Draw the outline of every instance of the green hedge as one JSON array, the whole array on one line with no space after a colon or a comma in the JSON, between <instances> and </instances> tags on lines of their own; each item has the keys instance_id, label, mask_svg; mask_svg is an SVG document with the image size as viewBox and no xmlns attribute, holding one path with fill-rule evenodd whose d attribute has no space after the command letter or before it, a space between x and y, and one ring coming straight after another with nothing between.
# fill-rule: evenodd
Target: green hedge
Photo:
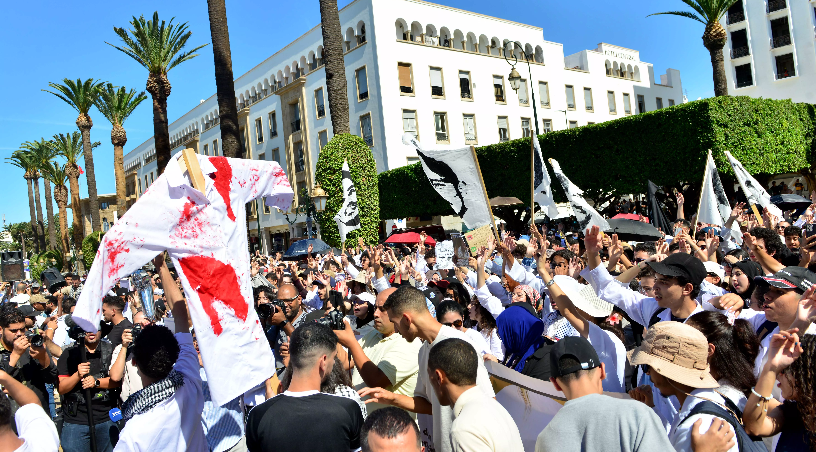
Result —
<instances>
[{"instance_id":1,"label":"green hedge","mask_svg":"<svg viewBox=\"0 0 816 452\"><path fill-rule=\"evenodd\" d=\"M644 192L647 178L664 187L686 182L700 184L708 148L712 150L718 169L727 176L733 173L723 151L728 150L752 173L774 174L809 169L814 160L816 108L809 104L796 104L789 101L726 96L701 100L589 126L549 133L538 137L544 158L556 158L567 176L592 199ZM425 176L420 164L415 164L384 172L379 175L381 218L389 219L423 215L453 215L449 206L433 189ZM476 148L489 197L514 196L530 204L530 140L525 138ZM555 184L556 199L564 200L561 188Z\"/></svg>"},{"instance_id":2,"label":"green hedge","mask_svg":"<svg viewBox=\"0 0 816 452\"><path fill-rule=\"evenodd\" d=\"M350 232L347 237L347 242L357 242L358 237L362 237L366 243L377 244L379 239L378 230L380 214L380 205L377 181L376 165L371 150L359 136L348 134L342 134L334 136L320 152L316 168L316 179L329 196L326 205L326 209L320 217L321 239L330 245L337 247L341 245L339 232L334 217L343 204L342 175L343 162L347 160L355 187L357 191L358 207L360 211L361 228Z\"/></svg>"},{"instance_id":3,"label":"green hedge","mask_svg":"<svg viewBox=\"0 0 816 452\"><path fill-rule=\"evenodd\" d=\"M82 257L86 273L90 270L97 253L103 234L102 232L93 232L84 238L82 244Z\"/></svg>"}]
</instances>

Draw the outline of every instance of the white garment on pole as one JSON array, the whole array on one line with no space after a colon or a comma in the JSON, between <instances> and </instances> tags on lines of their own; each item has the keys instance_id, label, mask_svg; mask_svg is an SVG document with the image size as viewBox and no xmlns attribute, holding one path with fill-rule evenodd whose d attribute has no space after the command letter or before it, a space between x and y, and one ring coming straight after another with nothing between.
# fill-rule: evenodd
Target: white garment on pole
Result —
<instances>
[{"instance_id":1,"label":"white garment on pole","mask_svg":"<svg viewBox=\"0 0 816 452\"><path fill-rule=\"evenodd\" d=\"M548 170L545 164L537 137L532 137L534 149L534 166L533 170L534 186L534 201L538 203L541 207L551 219L558 218L559 214L558 209L554 201L551 189L551 181Z\"/></svg>"},{"instance_id":2,"label":"white garment on pole","mask_svg":"<svg viewBox=\"0 0 816 452\"><path fill-rule=\"evenodd\" d=\"M356 189L353 183L347 161L344 161L342 171L343 205L337 213L334 219L337 225L341 236L341 240L345 242L348 233L353 230L359 229L361 226L359 211L357 200Z\"/></svg>"},{"instance_id":3,"label":"white garment on pole","mask_svg":"<svg viewBox=\"0 0 816 452\"><path fill-rule=\"evenodd\" d=\"M750 205L757 205L763 208L767 208L770 213L781 219L783 215L782 211L775 205L771 203L770 196L760 183L752 177L739 161L732 156L728 151L723 152L728 158L737 179Z\"/></svg>"},{"instance_id":4,"label":"white garment on pole","mask_svg":"<svg viewBox=\"0 0 816 452\"><path fill-rule=\"evenodd\" d=\"M74 321L87 331L95 331L100 320L103 296L119 279L131 274L166 249L179 274L209 380L212 384L212 398L216 403L224 404L266 380L274 373L274 359L253 304L245 209L246 203L263 195L269 207L288 208L294 195L286 175L277 162L197 156L205 181L204 193L192 188L177 164L179 154L168 163L164 172L114 226L104 235L73 315Z\"/></svg>"},{"instance_id":5,"label":"white garment on pole","mask_svg":"<svg viewBox=\"0 0 816 452\"><path fill-rule=\"evenodd\" d=\"M718 193L716 193L713 180L714 176L718 172L709 149L702 185L702 191L700 199L697 221L703 223L721 226L725 223L720 212L718 201ZM722 189L721 185L719 188Z\"/></svg>"},{"instance_id":6,"label":"white garment on pole","mask_svg":"<svg viewBox=\"0 0 816 452\"><path fill-rule=\"evenodd\" d=\"M579 224L581 231L585 231L593 226L598 226L601 231L609 230L610 226L606 220L592 207L587 202L582 196L583 191L573 184L563 173L558 162L553 159L548 159L553 167L555 178L559 180L570 202L574 214Z\"/></svg>"}]
</instances>

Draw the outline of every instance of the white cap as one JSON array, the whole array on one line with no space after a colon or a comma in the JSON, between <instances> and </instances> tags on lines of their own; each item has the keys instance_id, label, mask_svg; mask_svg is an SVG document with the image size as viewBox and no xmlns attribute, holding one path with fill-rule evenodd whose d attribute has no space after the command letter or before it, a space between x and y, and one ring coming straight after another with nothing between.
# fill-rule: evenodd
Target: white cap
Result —
<instances>
[{"instance_id":1,"label":"white cap","mask_svg":"<svg viewBox=\"0 0 816 452\"><path fill-rule=\"evenodd\" d=\"M708 261L703 263L707 273L712 273L718 276L722 281L725 277L725 272L723 267L715 262Z\"/></svg>"},{"instance_id":2,"label":"white cap","mask_svg":"<svg viewBox=\"0 0 816 452\"><path fill-rule=\"evenodd\" d=\"M576 307L593 317L606 317L611 314L614 306L610 303L599 298L591 286L581 284L573 278L565 275L558 275L553 278L560 288L570 299Z\"/></svg>"}]
</instances>

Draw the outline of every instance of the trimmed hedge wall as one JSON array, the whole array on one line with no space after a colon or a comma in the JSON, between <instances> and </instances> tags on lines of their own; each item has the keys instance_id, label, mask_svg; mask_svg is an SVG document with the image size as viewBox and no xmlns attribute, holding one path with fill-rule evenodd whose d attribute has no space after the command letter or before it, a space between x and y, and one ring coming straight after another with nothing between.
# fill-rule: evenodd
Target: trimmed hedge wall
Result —
<instances>
[{"instance_id":1,"label":"trimmed hedge wall","mask_svg":"<svg viewBox=\"0 0 816 452\"><path fill-rule=\"evenodd\" d=\"M320 152L316 168L316 178L329 197L326 204L326 209L320 217L321 237L327 244L339 248L341 244L338 227L333 218L342 206L343 202L342 175L343 161L347 160L356 190L361 222L361 228L350 232L347 237L347 243L356 243L359 236L368 244L376 244L379 240L378 228L380 215L380 205L376 166L371 150L359 136L348 134L341 134L334 136Z\"/></svg>"},{"instance_id":2,"label":"trimmed hedge wall","mask_svg":"<svg viewBox=\"0 0 816 452\"><path fill-rule=\"evenodd\" d=\"M567 176L591 198L645 192L646 179L665 186L700 182L708 149L712 150L718 168L726 177L733 174L723 151L728 150L753 174L771 174L809 170L814 161L816 133L816 106L789 101L727 96L705 99L589 126L549 133L538 137L544 158L556 158ZM451 215L453 209L433 190L419 163L380 173L379 178L381 219L392 219L423 215ZM476 148L489 197L514 196L530 205L530 140L525 138ZM561 188L556 182L553 187L557 199L565 200Z\"/></svg>"}]
</instances>

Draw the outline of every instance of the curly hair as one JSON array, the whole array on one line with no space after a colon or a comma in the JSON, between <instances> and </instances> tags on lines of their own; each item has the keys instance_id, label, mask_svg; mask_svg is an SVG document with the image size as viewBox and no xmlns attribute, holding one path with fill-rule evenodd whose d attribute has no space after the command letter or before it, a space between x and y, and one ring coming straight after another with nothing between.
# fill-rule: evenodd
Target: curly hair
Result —
<instances>
[{"instance_id":1,"label":"curly hair","mask_svg":"<svg viewBox=\"0 0 816 452\"><path fill-rule=\"evenodd\" d=\"M180 348L178 342L171 331L166 327L159 325L149 325L144 327L142 331L134 341L132 350L135 363L141 373L151 378L158 380L164 379L170 372L178 359Z\"/></svg>"},{"instance_id":2,"label":"curly hair","mask_svg":"<svg viewBox=\"0 0 816 452\"><path fill-rule=\"evenodd\" d=\"M486 331L492 333L497 327L497 325L494 316L479 302L478 297L474 295L471 301L475 306L479 314L479 320L477 324L479 331Z\"/></svg>"},{"instance_id":3,"label":"curly hair","mask_svg":"<svg viewBox=\"0 0 816 452\"><path fill-rule=\"evenodd\" d=\"M811 437L810 450L816 452L816 443L813 439L816 434L816 335L804 335L799 338L804 351L783 373L790 378L796 398L796 404L800 413L805 428Z\"/></svg>"},{"instance_id":4,"label":"curly hair","mask_svg":"<svg viewBox=\"0 0 816 452\"><path fill-rule=\"evenodd\" d=\"M765 246L766 253L777 259L781 258L780 253L785 246L777 233L771 229L760 227L755 227L749 231L750 235L757 239L763 239Z\"/></svg>"}]
</instances>

